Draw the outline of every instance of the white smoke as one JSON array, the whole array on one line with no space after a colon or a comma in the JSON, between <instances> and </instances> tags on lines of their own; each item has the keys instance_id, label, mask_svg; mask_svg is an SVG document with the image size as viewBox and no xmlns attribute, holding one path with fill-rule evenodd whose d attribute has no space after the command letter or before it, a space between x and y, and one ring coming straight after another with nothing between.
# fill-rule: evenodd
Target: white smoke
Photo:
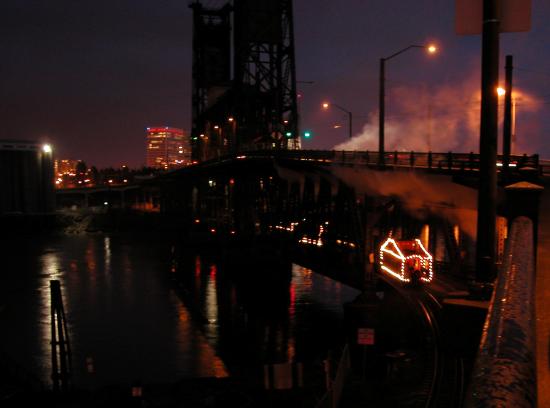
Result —
<instances>
[{"instance_id":1,"label":"white smoke","mask_svg":"<svg viewBox=\"0 0 550 408\"><path fill-rule=\"evenodd\" d=\"M332 166L331 172L348 186L352 186L358 195L398 197L408 211L419 219L423 219L427 211L438 215L452 223L460 226L461 230L474 239L476 230L477 218L477 190L454 183L450 176L408 172L383 172L365 168L353 168Z\"/></svg>"},{"instance_id":2,"label":"white smoke","mask_svg":"<svg viewBox=\"0 0 550 408\"><path fill-rule=\"evenodd\" d=\"M479 147L480 93L479 89L480 81L476 74L469 79L457 85L443 85L433 91L423 88L404 86L393 88L386 100L385 141L385 151L394 151L477 152ZM332 150L378 150L378 110L371 113L361 132L348 141L334 146ZM521 91L513 90L523 113L536 111L542 106L538 99ZM502 120L503 103L501 99L500 120Z\"/></svg>"}]
</instances>

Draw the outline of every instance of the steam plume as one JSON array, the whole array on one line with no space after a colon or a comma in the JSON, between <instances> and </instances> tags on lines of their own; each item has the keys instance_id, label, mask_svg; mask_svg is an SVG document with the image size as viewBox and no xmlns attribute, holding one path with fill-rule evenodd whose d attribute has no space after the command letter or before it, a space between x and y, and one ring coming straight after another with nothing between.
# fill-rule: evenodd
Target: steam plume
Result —
<instances>
[{"instance_id":1,"label":"steam plume","mask_svg":"<svg viewBox=\"0 0 550 408\"><path fill-rule=\"evenodd\" d=\"M433 91L428 91L427 87L422 88L406 86L392 88L386 102L385 139L385 151L396 151L477 152L479 148L479 130L480 106L479 75L474 75L469 79L457 85L444 85ZM350 140L334 146L333 150L378 150L378 111L371 113L361 132ZM516 89L514 95L523 114L536 111L540 108L542 102L533 96ZM500 117L502 121L503 101L501 99Z\"/></svg>"}]
</instances>

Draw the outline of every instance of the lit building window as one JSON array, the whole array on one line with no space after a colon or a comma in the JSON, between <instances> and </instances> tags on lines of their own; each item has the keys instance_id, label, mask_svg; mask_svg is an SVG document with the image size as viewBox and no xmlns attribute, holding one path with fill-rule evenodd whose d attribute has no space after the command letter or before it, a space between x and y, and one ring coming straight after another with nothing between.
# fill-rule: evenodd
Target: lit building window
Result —
<instances>
[{"instance_id":1,"label":"lit building window","mask_svg":"<svg viewBox=\"0 0 550 408\"><path fill-rule=\"evenodd\" d=\"M147 151L146 160L147 166L156 168L167 169L179 167L191 164L191 149L190 136L181 129L164 127L151 127L147 128Z\"/></svg>"}]
</instances>

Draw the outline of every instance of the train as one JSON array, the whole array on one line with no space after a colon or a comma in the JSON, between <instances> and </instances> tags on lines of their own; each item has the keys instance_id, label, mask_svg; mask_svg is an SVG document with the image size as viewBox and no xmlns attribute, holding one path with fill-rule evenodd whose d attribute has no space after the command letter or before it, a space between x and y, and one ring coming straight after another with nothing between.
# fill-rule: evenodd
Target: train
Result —
<instances>
[{"instance_id":1,"label":"train","mask_svg":"<svg viewBox=\"0 0 550 408\"><path fill-rule=\"evenodd\" d=\"M379 265L381 271L403 282L414 284L428 283L432 281L434 277L433 264L433 256L428 252L419 239L407 240L396 240L389 236L380 247L379 256Z\"/></svg>"}]
</instances>

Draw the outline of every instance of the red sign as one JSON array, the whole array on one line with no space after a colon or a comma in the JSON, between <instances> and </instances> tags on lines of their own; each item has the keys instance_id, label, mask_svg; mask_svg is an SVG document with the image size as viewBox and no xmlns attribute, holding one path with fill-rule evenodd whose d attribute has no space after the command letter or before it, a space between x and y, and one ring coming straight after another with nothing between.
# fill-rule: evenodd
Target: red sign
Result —
<instances>
[{"instance_id":1,"label":"red sign","mask_svg":"<svg viewBox=\"0 0 550 408\"><path fill-rule=\"evenodd\" d=\"M358 328L358 336L357 340L359 345L374 345L375 343L375 330L371 328Z\"/></svg>"},{"instance_id":2,"label":"red sign","mask_svg":"<svg viewBox=\"0 0 550 408\"><path fill-rule=\"evenodd\" d=\"M531 0L498 0L499 32L512 32L529 31L531 27ZM456 0L455 5L455 27L457 34L461 35L478 34L482 33L483 0Z\"/></svg>"}]
</instances>

